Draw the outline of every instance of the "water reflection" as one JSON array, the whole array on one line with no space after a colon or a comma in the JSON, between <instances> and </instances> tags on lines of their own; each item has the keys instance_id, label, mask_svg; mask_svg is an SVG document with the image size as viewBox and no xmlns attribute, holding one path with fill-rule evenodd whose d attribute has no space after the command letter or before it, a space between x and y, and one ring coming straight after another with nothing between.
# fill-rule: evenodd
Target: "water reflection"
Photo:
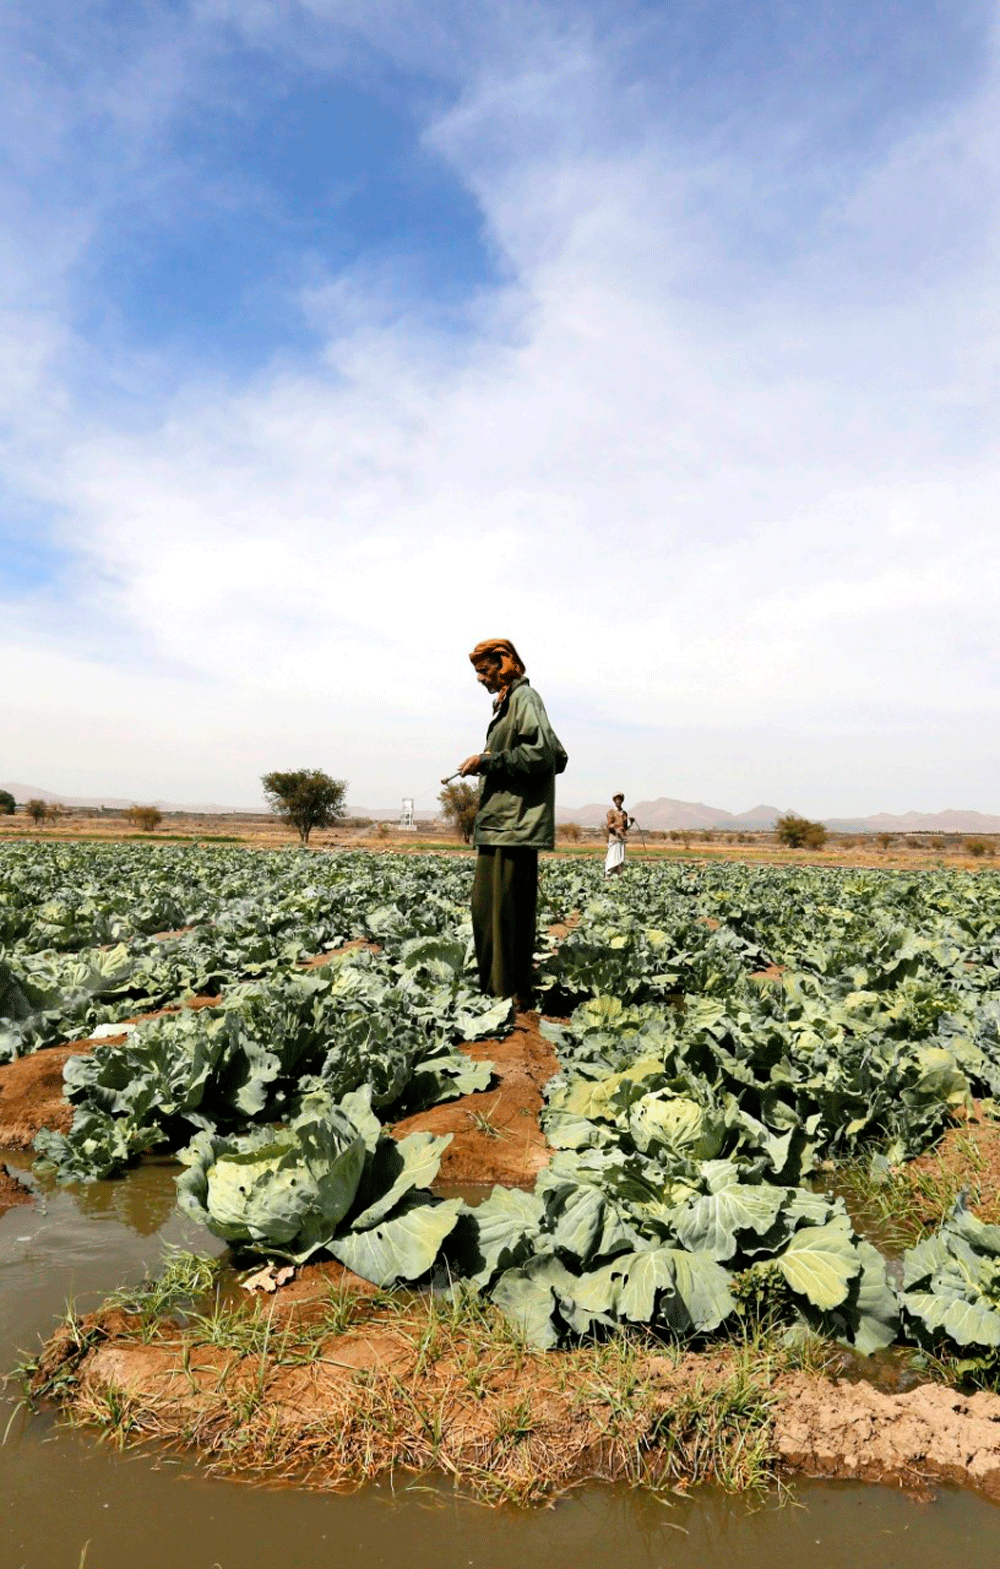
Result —
<instances>
[{"instance_id":1,"label":"water reflection","mask_svg":"<svg viewBox=\"0 0 1000 1569\"><path fill-rule=\"evenodd\" d=\"M81 1214L95 1220L115 1219L139 1237L151 1237L166 1225L176 1205L175 1176L182 1168L178 1162L168 1159L146 1160L140 1168L112 1181L74 1184L66 1189Z\"/></svg>"}]
</instances>

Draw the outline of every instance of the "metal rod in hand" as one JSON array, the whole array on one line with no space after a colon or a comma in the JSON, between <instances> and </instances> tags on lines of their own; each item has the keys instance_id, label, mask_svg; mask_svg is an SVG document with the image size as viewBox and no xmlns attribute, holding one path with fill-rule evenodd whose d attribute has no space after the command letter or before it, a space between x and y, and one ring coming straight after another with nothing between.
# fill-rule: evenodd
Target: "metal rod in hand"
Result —
<instances>
[{"instance_id":1,"label":"metal rod in hand","mask_svg":"<svg viewBox=\"0 0 1000 1569\"><path fill-rule=\"evenodd\" d=\"M644 857L648 857L648 851L646 841L645 831L642 826L637 823L633 816L630 820L630 826L636 828L640 835L642 840Z\"/></svg>"}]
</instances>

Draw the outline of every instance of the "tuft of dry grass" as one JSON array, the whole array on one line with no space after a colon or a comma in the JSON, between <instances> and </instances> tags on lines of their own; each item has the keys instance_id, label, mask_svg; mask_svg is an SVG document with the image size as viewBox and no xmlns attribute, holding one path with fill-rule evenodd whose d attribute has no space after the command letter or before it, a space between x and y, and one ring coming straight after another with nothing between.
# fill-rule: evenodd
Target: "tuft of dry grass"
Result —
<instances>
[{"instance_id":1,"label":"tuft of dry grass","mask_svg":"<svg viewBox=\"0 0 1000 1569\"><path fill-rule=\"evenodd\" d=\"M437 1295L394 1290L360 1300L339 1287L301 1311L256 1303L240 1310L218 1301L211 1312L164 1324L162 1337L150 1337L141 1319L119 1321L112 1339L91 1336L77 1321L70 1341L76 1349L61 1371L51 1365L35 1390L58 1399L73 1421L96 1426L116 1446L152 1441L198 1449L217 1472L291 1480L349 1490L373 1480L438 1472L483 1501L527 1504L544 1500L589 1477L660 1488L711 1482L733 1492L769 1487L775 1480L772 1417L774 1379L792 1364L775 1339L760 1334L692 1356L637 1329L557 1354L534 1351L495 1307L463 1289Z\"/></svg>"}]
</instances>

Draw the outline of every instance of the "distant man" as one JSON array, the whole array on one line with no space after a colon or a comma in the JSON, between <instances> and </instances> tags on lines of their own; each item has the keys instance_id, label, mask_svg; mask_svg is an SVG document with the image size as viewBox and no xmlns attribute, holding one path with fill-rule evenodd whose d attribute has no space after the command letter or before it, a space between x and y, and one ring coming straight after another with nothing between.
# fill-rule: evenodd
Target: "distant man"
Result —
<instances>
[{"instance_id":1,"label":"distant man","mask_svg":"<svg viewBox=\"0 0 1000 1569\"><path fill-rule=\"evenodd\" d=\"M613 796L613 807L607 812L606 821L608 840L604 871L605 878L621 873L624 866L626 844L630 823L629 815L623 808L625 798L621 792Z\"/></svg>"}]
</instances>

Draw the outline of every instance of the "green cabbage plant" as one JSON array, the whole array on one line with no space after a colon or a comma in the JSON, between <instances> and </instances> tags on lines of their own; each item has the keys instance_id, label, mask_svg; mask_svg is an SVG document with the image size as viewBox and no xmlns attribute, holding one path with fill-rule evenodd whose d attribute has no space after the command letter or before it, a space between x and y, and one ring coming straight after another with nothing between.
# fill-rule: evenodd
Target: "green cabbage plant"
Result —
<instances>
[{"instance_id":1,"label":"green cabbage plant","mask_svg":"<svg viewBox=\"0 0 1000 1569\"><path fill-rule=\"evenodd\" d=\"M177 1180L180 1208L227 1242L302 1263L324 1248L351 1270L377 1285L420 1278L432 1268L443 1241L457 1223L460 1201L441 1202L422 1192L433 1181L450 1138L419 1132L397 1141L384 1134L371 1109L370 1086L332 1102L322 1091L307 1097L299 1115L285 1128L259 1128L243 1136L224 1137L208 1131L199 1134L179 1157L188 1169Z\"/></svg>"}]
</instances>

